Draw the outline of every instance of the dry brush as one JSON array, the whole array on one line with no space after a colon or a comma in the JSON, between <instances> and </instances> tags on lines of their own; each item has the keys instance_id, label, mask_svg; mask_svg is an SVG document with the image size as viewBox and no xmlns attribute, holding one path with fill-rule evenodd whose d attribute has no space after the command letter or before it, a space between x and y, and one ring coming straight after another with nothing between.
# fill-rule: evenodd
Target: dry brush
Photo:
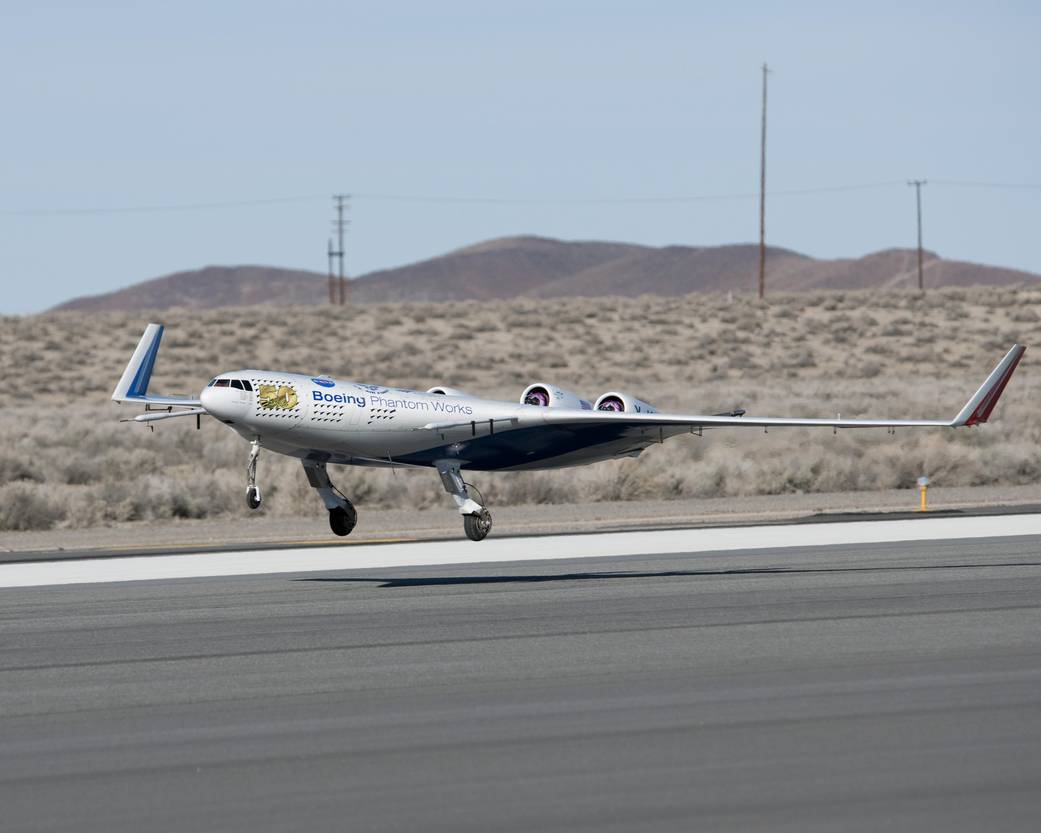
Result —
<instances>
[{"instance_id":1,"label":"dry brush","mask_svg":"<svg viewBox=\"0 0 1041 833\"><path fill-rule=\"evenodd\" d=\"M755 299L714 295L450 304L401 304L340 308L176 310L150 316L168 325L151 388L160 393L196 393L213 373L245 367L270 367L419 389L442 384L513 400L529 381L550 381L592 398L606 389L623 389L670 410L709 412L737 407L770 415L872 417L944 416L953 414L1011 342L1041 342L1040 289L981 288L915 293L810 293ZM52 313L0 319L0 361L6 386L0 409L0 529L75 527L185 517L244 516L245 442L219 424L172 421L149 428L117 421L134 412L107 399L147 319L124 313ZM1041 399L1041 380L1029 352L990 423L981 429L868 432L718 430L652 447L639 458L566 471L473 475L491 504L906 488L923 472L944 485L1020 484L1041 482L1041 430L1035 418ZM338 472L338 483L359 505L450 506L431 472L348 469ZM322 513L296 463L267 453L260 464L266 512L285 516Z\"/></svg>"}]
</instances>

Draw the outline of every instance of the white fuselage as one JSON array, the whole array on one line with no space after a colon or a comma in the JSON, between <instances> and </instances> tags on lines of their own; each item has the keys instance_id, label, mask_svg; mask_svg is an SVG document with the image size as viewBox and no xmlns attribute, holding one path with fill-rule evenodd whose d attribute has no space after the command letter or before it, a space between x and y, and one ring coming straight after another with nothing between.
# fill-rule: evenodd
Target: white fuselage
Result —
<instances>
[{"instance_id":1,"label":"white fuselage","mask_svg":"<svg viewBox=\"0 0 1041 833\"><path fill-rule=\"evenodd\" d=\"M286 455L341 464L426 466L450 457L471 468L494 469L538 468L577 464L633 453L631 437L621 442L611 436L607 445L564 435L544 438L533 447L509 441L527 428L544 427L546 408L466 396L445 395L274 371L246 370L221 374L204 389L200 398L204 409L250 441L257 439L263 447Z\"/></svg>"}]
</instances>

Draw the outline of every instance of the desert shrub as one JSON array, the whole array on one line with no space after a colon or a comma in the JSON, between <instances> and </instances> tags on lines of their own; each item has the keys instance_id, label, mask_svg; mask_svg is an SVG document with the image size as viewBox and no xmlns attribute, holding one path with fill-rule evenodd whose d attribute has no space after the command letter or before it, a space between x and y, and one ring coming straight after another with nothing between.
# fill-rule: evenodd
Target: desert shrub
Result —
<instances>
[{"instance_id":1,"label":"desert shrub","mask_svg":"<svg viewBox=\"0 0 1041 833\"><path fill-rule=\"evenodd\" d=\"M61 481L70 485L86 485L97 481L101 478L101 474L93 462L81 454L71 454L63 459L56 461L56 472Z\"/></svg>"},{"instance_id":2,"label":"desert shrub","mask_svg":"<svg viewBox=\"0 0 1041 833\"><path fill-rule=\"evenodd\" d=\"M13 483L0 486L0 530L20 531L49 529L64 517L64 508L54 500L44 488L30 483Z\"/></svg>"},{"instance_id":3,"label":"desert shrub","mask_svg":"<svg viewBox=\"0 0 1041 833\"><path fill-rule=\"evenodd\" d=\"M39 467L32 465L30 461L10 454L0 454L0 484L9 483L15 481L29 481L40 482L45 479L42 471Z\"/></svg>"}]
</instances>

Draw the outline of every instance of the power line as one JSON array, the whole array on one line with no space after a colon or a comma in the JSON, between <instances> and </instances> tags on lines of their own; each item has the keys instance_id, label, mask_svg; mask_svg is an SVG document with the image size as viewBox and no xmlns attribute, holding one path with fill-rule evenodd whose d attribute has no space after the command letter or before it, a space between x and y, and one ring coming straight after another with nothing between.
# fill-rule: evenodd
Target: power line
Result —
<instances>
[{"instance_id":1,"label":"power line","mask_svg":"<svg viewBox=\"0 0 1041 833\"><path fill-rule=\"evenodd\" d=\"M319 199L326 199L327 195L300 195L244 200L174 204L160 204L117 207L91 207L20 209L0 209L1 215L42 216L98 214L120 214L189 211L254 206L313 201Z\"/></svg>"},{"instance_id":2,"label":"power line","mask_svg":"<svg viewBox=\"0 0 1041 833\"><path fill-rule=\"evenodd\" d=\"M1041 184L979 181L951 180L933 179L929 183L936 185L959 187L991 189L1000 190L1041 190Z\"/></svg>"},{"instance_id":3,"label":"power line","mask_svg":"<svg viewBox=\"0 0 1041 833\"><path fill-rule=\"evenodd\" d=\"M684 203L757 198L757 192L744 192L692 195L559 198L548 197L534 198L502 198L498 197L373 193L360 192L351 194L352 200L453 204L514 205L607 205ZM44 216L173 212L271 205L286 203L324 201L328 195L298 195L261 199L173 204L160 204L114 207L91 207L12 209L0 209L0 216ZM903 184L903 180L888 181L792 189L769 192L768 196L794 196L882 188Z\"/></svg>"},{"instance_id":4,"label":"power line","mask_svg":"<svg viewBox=\"0 0 1041 833\"><path fill-rule=\"evenodd\" d=\"M750 192L719 193L695 195L560 198L497 198L493 197L399 194L381 194L360 192L352 195L356 199L372 201L388 201L422 203L458 203L516 205L602 205L691 203L696 202L747 199L757 199L760 195L758 191ZM780 190L767 192L766 196L796 196L883 188L903 185L905 180L889 180L874 182Z\"/></svg>"},{"instance_id":5,"label":"power line","mask_svg":"<svg viewBox=\"0 0 1041 833\"><path fill-rule=\"evenodd\" d=\"M501 205L609 205L676 204L747 199L758 199L761 195L756 191L684 195L601 197L559 197L513 198L504 197L358 192L351 195L352 200L415 203ZM40 216L130 214L139 213L183 212L323 201L329 198L327 194L309 194L255 199L171 204L153 204L113 207L55 207L0 209L0 216ZM766 191L766 197L790 197L880 189L905 185L905 180L880 181ZM1041 184L930 179L930 183L938 186L1007 190L1041 190Z\"/></svg>"}]
</instances>

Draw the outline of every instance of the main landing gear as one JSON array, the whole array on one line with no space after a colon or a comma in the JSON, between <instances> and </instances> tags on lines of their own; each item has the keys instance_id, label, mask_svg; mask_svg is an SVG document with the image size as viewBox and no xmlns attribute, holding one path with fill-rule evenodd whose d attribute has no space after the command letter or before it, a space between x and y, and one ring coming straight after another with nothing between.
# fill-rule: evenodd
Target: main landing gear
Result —
<instances>
[{"instance_id":1,"label":"main landing gear","mask_svg":"<svg viewBox=\"0 0 1041 833\"><path fill-rule=\"evenodd\" d=\"M332 532L339 536L346 536L353 530L357 522L357 512L349 500L330 481L325 463L308 460L303 460L302 464L310 486L317 491L329 513L329 521Z\"/></svg>"},{"instance_id":2,"label":"main landing gear","mask_svg":"<svg viewBox=\"0 0 1041 833\"><path fill-rule=\"evenodd\" d=\"M261 506L262 500L261 492L259 488L256 484L256 471L260 448L259 442L255 439L251 444L250 456L247 466L247 481L246 498L247 506L252 510L256 510Z\"/></svg>"},{"instance_id":3,"label":"main landing gear","mask_svg":"<svg viewBox=\"0 0 1041 833\"><path fill-rule=\"evenodd\" d=\"M451 494L463 516L465 534L471 541L481 541L488 535L492 526L492 515L482 503L471 498L468 489L472 489L480 499L480 492L473 486L464 482L457 461L437 461L436 466L445 489Z\"/></svg>"}]
</instances>

